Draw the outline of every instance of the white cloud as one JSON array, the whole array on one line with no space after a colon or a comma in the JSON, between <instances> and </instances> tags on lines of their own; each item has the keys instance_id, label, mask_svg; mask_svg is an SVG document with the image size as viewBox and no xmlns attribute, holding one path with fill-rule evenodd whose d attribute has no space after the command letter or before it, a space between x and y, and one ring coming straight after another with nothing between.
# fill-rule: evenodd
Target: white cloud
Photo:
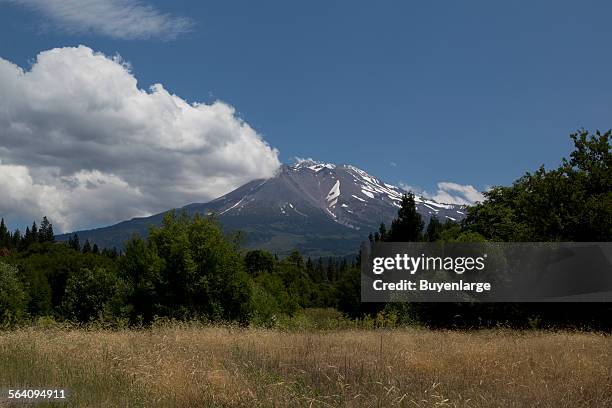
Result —
<instances>
[{"instance_id":1,"label":"white cloud","mask_svg":"<svg viewBox=\"0 0 612 408\"><path fill-rule=\"evenodd\" d=\"M63 231L111 223L135 216L141 216L194 202L206 202L253 179L272 176L279 166L278 152L270 147L249 125L236 116L234 108L220 101L209 104L190 104L157 84L147 91L138 88L136 79L119 57L110 58L82 47L54 49L40 53L29 71L25 71L8 61L0 58L0 189L5 195L0 201L0 213L28 217L47 215Z\"/></svg>"},{"instance_id":2,"label":"white cloud","mask_svg":"<svg viewBox=\"0 0 612 408\"><path fill-rule=\"evenodd\" d=\"M437 183L437 191L434 193L430 193L422 189L400 182L399 184L401 188L407 191L411 191L415 194L430 199L434 200L440 203L466 205L468 205L483 201L485 196L471 185L463 185L451 182L441 182Z\"/></svg>"},{"instance_id":3,"label":"white cloud","mask_svg":"<svg viewBox=\"0 0 612 408\"><path fill-rule=\"evenodd\" d=\"M172 39L191 30L193 25L190 19L162 12L140 0L9 0L10 3L24 6L40 13L57 27L66 31L82 33L91 32L115 38L130 39L141 39L155 37L166 39Z\"/></svg>"}]
</instances>

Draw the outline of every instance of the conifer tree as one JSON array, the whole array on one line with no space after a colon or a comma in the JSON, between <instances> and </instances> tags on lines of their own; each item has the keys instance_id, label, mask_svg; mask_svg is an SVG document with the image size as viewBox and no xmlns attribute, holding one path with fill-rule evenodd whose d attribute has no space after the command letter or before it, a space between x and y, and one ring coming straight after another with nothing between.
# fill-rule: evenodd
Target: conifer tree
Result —
<instances>
[{"instance_id":1,"label":"conifer tree","mask_svg":"<svg viewBox=\"0 0 612 408\"><path fill-rule=\"evenodd\" d=\"M21 233L19 229L16 229L13 234L11 238L11 244L13 248L19 249L22 245L22 238Z\"/></svg>"},{"instance_id":2,"label":"conifer tree","mask_svg":"<svg viewBox=\"0 0 612 408\"><path fill-rule=\"evenodd\" d=\"M385 224L381 222L379 229L380 241L386 241L388 237L388 233Z\"/></svg>"},{"instance_id":3,"label":"conifer tree","mask_svg":"<svg viewBox=\"0 0 612 408\"><path fill-rule=\"evenodd\" d=\"M29 227L26 227L26 230L22 240L21 239L20 245L21 243L20 247L23 249L27 248L32 241L32 234Z\"/></svg>"},{"instance_id":4,"label":"conifer tree","mask_svg":"<svg viewBox=\"0 0 612 408\"><path fill-rule=\"evenodd\" d=\"M9 248L10 246L10 234L5 224L4 219L3 217L0 221L0 248Z\"/></svg>"},{"instance_id":5,"label":"conifer tree","mask_svg":"<svg viewBox=\"0 0 612 408\"><path fill-rule=\"evenodd\" d=\"M47 242L54 242L54 237L53 226L48 220L46 216L44 216L41 222L41 226L40 227L38 240L42 243Z\"/></svg>"},{"instance_id":6,"label":"conifer tree","mask_svg":"<svg viewBox=\"0 0 612 408\"><path fill-rule=\"evenodd\" d=\"M440 239L443 228L442 224L434 214L431 218L427 227L426 236L426 240L430 242L434 242Z\"/></svg>"},{"instance_id":7,"label":"conifer tree","mask_svg":"<svg viewBox=\"0 0 612 408\"><path fill-rule=\"evenodd\" d=\"M84 246L83 244L82 253L84 254L91 253L92 251L92 247L88 239L86 239Z\"/></svg>"},{"instance_id":8,"label":"conifer tree","mask_svg":"<svg viewBox=\"0 0 612 408\"><path fill-rule=\"evenodd\" d=\"M74 234L70 239L69 237L68 246L76 251L80 252L81 251L81 247L79 238L77 234Z\"/></svg>"},{"instance_id":9,"label":"conifer tree","mask_svg":"<svg viewBox=\"0 0 612 408\"><path fill-rule=\"evenodd\" d=\"M397 218L393 220L389 234L389 240L392 242L411 242L420 241L422 238L422 232L424 224L420 215L416 209L414 194L411 191L402 197L401 209L399 209Z\"/></svg>"},{"instance_id":10,"label":"conifer tree","mask_svg":"<svg viewBox=\"0 0 612 408\"><path fill-rule=\"evenodd\" d=\"M28 246L29 245L38 241L39 234L37 225L35 221L34 221L32 225L32 227L30 231L31 234L30 241L28 242Z\"/></svg>"}]
</instances>

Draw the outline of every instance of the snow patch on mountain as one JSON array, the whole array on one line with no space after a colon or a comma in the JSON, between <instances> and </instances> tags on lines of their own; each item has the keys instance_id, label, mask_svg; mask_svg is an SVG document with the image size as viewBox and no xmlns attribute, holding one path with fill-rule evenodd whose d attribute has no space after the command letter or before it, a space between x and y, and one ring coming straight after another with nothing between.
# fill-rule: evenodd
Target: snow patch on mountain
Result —
<instances>
[{"instance_id":1,"label":"snow patch on mountain","mask_svg":"<svg viewBox=\"0 0 612 408\"><path fill-rule=\"evenodd\" d=\"M337 180L336 182L329 192L326 198L327 201L337 200L337 199L340 195L340 180Z\"/></svg>"}]
</instances>

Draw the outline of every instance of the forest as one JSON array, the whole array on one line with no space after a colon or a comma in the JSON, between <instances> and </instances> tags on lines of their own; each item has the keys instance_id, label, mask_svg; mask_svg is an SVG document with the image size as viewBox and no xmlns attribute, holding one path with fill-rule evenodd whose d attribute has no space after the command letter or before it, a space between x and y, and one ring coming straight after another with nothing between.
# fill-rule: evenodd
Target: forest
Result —
<instances>
[{"instance_id":1,"label":"forest","mask_svg":"<svg viewBox=\"0 0 612 408\"><path fill-rule=\"evenodd\" d=\"M240 325L275 327L281 319L311 308L334 308L348 319L356 321L376 317L384 324L452 328L498 327L566 327L612 330L612 305L608 303L584 304L490 304L484 303L438 304L394 303L384 304L362 303L360 299L360 258L356 247L354 257L305 259L297 250L284 259L263 250L243 250L240 233L225 235L214 215L189 217L185 214L170 212L159 227L151 227L148 237L133 236L121 251L114 248L101 248L74 235L68 242L55 242L53 227L46 217L22 231L9 231L3 218L0 224L0 327L7 328L29 324L41 318L77 324L99 323L112 327L146 326L161 319L210 322L235 322ZM612 170L611 131L590 133L582 130L571 135L575 149L556 168L548 170L543 166L524 175L509 186L496 186L485 192L485 201L468 207L466 219L459 223L434 218L426 225L415 209L413 193L407 192L397 216L389 226L382 224L367 237L371 241L405 242L416 241L477 242L489 241L518 242L568 241L603 242L612 239Z\"/></svg>"}]
</instances>

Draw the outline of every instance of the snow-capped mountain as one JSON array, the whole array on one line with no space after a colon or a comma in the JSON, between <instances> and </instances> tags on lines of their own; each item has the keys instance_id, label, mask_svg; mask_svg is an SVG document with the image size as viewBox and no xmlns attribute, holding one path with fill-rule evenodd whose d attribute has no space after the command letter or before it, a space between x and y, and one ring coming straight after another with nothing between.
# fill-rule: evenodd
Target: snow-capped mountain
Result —
<instances>
[{"instance_id":1,"label":"snow-capped mountain","mask_svg":"<svg viewBox=\"0 0 612 408\"><path fill-rule=\"evenodd\" d=\"M274 178L263 180L256 180L236 190L209 203L209 211L215 210L219 215L227 217L256 214L286 218L304 218L323 215L331 221L352 229L371 231L377 229L381 221L387 222L396 216L404 190L386 183L351 165L337 165L306 160L291 166L283 166ZM417 209L426 220L435 215L441 220L447 219L458 220L464 217L464 208L460 206L440 203L420 197L416 197Z\"/></svg>"},{"instance_id":2,"label":"snow-capped mountain","mask_svg":"<svg viewBox=\"0 0 612 408\"><path fill-rule=\"evenodd\" d=\"M294 165L283 165L274 177L252 181L225 195L207 203L190 204L182 208L190 213L217 214L224 228L229 231L240 230L246 234L246 246L267 249L281 255L296 249L311 256L328 255L344 255L356 252L361 241L365 240L370 232L376 231L381 222L390 223L397 213L404 190L386 183L358 168L350 165L338 165L303 159ZM104 228L78 232L81 241L89 239L101 246L119 246L135 232L144 235L150 224L159 224L164 213L145 218L137 218ZM420 197L416 197L416 207L426 221L435 214L442 222L446 219L457 220L464 218L464 206L439 203Z\"/></svg>"}]
</instances>

